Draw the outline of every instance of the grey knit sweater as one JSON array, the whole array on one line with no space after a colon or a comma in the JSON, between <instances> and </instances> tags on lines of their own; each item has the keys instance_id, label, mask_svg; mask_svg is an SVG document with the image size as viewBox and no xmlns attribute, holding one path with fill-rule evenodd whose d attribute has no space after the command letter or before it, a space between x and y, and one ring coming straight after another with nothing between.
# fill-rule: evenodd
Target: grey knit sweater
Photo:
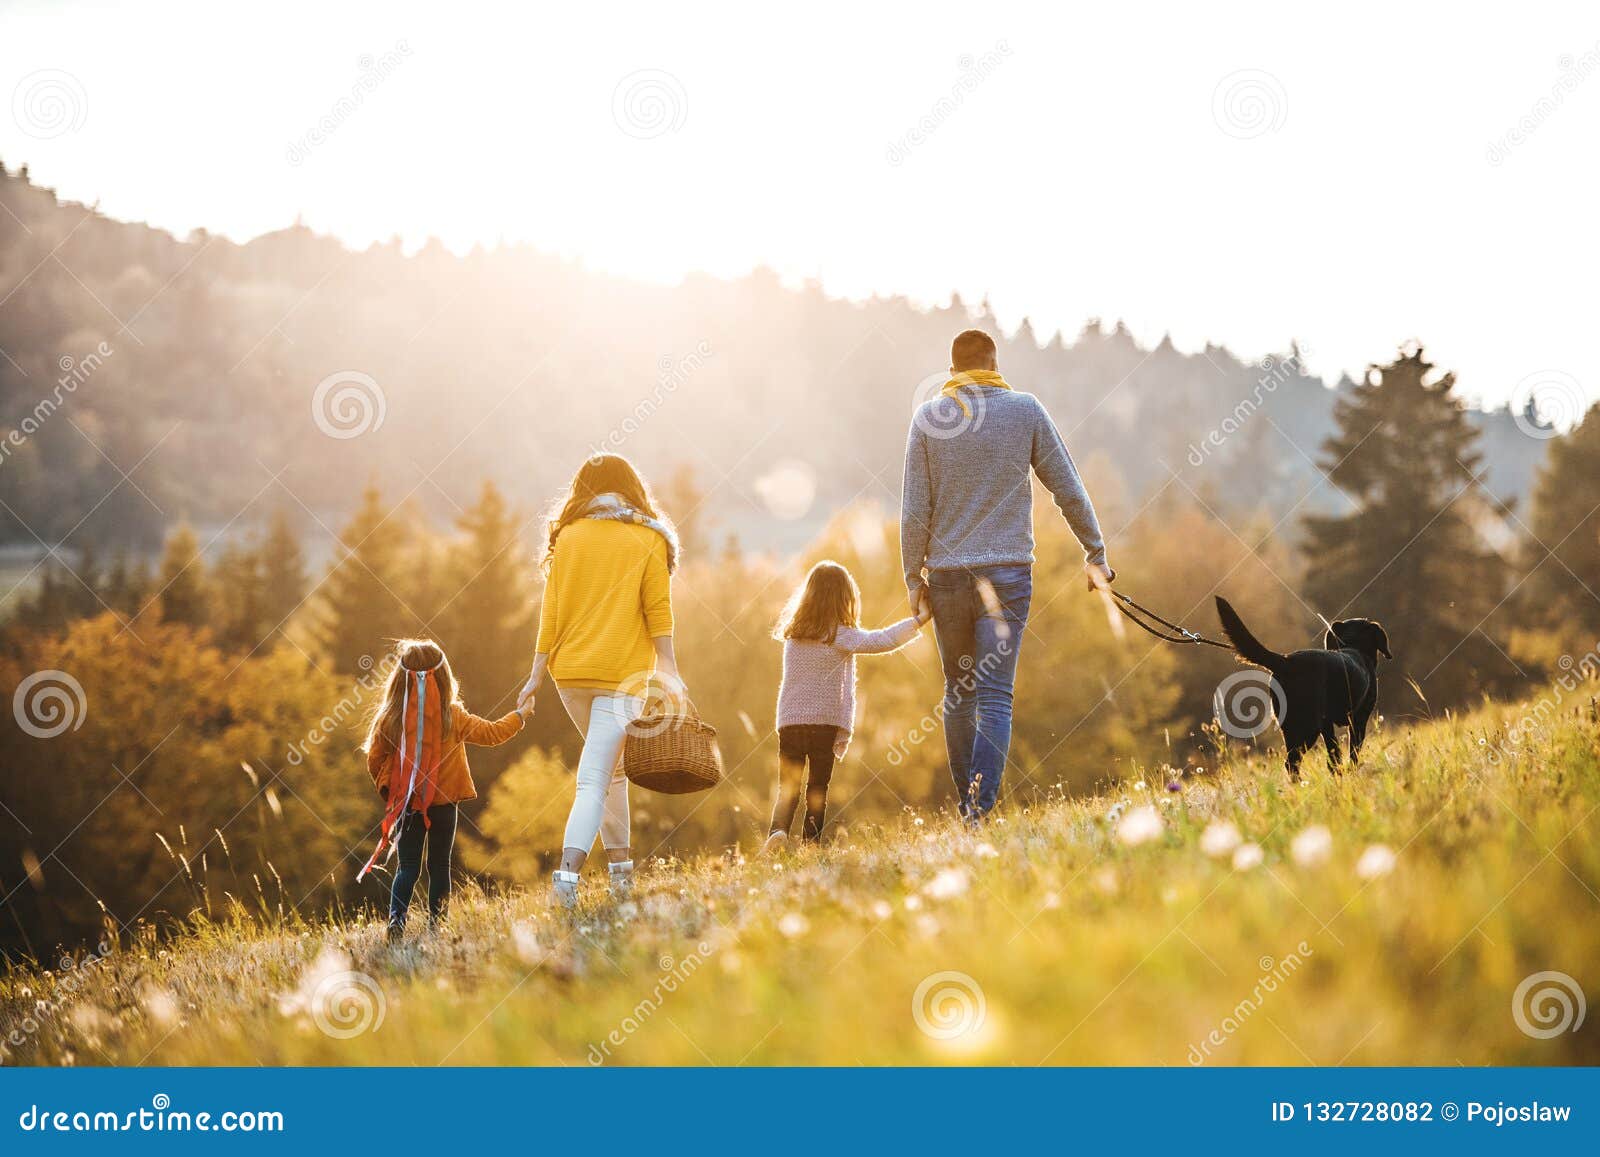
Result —
<instances>
[{"instance_id":1,"label":"grey knit sweater","mask_svg":"<svg viewBox=\"0 0 1600 1157\"><path fill-rule=\"evenodd\" d=\"M939 395L919 407L910 429L904 466L901 533L902 564L907 585L912 591L922 585L924 570L954 569L1034 562L1030 471L1038 474L1085 551L1087 562L1106 566L1105 545L1093 505L1056 427L1041 403L1031 394L990 386L966 386L960 391L971 413L963 414L955 399Z\"/></svg>"},{"instance_id":2,"label":"grey knit sweater","mask_svg":"<svg viewBox=\"0 0 1600 1157\"><path fill-rule=\"evenodd\" d=\"M808 724L837 726L847 734L852 733L855 710L855 655L888 653L901 648L917 636L919 628L915 618L906 618L885 628L873 630L840 626L832 643L810 640L784 639L783 672L777 703L777 727Z\"/></svg>"}]
</instances>

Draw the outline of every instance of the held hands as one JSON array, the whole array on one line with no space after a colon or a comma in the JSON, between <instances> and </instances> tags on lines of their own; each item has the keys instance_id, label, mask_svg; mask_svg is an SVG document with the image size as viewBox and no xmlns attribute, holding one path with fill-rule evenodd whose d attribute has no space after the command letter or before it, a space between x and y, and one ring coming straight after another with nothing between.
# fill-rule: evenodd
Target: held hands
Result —
<instances>
[{"instance_id":1,"label":"held hands","mask_svg":"<svg viewBox=\"0 0 1600 1157\"><path fill-rule=\"evenodd\" d=\"M1088 591L1092 592L1108 588L1115 577L1115 572L1107 566L1096 564L1086 564L1085 569Z\"/></svg>"},{"instance_id":2,"label":"held hands","mask_svg":"<svg viewBox=\"0 0 1600 1157\"><path fill-rule=\"evenodd\" d=\"M931 601L927 587L923 584L909 594L909 603L912 614L919 626L925 625L932 617L932 610Z\"/></svg>"},{"instance_id":3,"label":"held hands","mask_svg":"<svg viewBox=\"0 0 1600 1157\"><path fill-rule=\"evenodd\" d=\"M526 719L532 717L535 712L535 695L542 680L535 675L531 675L519 692L515 710Z\"/></svg>"},{"instance_id":4,"label":"held hands","mask_svg":"<svg viewBox=\"0 0 1600 1157\"><path fill-rule=\"evenodd\" d=\"M845 757L849 745L850 739L849 735L845 734L841 734L835 741L833 747L834 759L842 761Z\"/></svg>"}]
</instances>

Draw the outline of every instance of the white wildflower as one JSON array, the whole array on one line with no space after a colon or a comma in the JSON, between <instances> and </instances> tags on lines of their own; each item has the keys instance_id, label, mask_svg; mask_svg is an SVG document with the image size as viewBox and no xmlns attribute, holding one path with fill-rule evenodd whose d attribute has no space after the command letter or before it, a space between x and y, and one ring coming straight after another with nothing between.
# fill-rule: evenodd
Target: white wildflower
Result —
<instances>
[{"instance_id":1,"label":"white wildflower","mask_svg":"<svg viewBox=\"0 0 1600 1157\"><path fill-rule=\"evenodd\" d=\"M1331 857L1333 841L1331 833L1325 825L1315 824L1304 829L1293 838L1290 848L1291 856L1297 865L1304 867L1316 867L1326 862Z\"/></svg>"},{"instance_id":2,"label":"white wildflower","mask_svg":"<svg viewBox=\"0 0 1600 1157\"><path fill-rule=\"evenodd\" d=\"M957 867L943 869L927 884L922 889L923 894L932 899L939 900L950 899L964 894L968 889L970 882L970 873L964 868Z\"/></svg>"},{"instance_id":3,"label":"white wildflower","mask_svg":"<svg viewBox=\"0 0 1600 1157\"><path fill-rule=\"evenodd\" d=\"M804 935L810 928L808 919L800 913L790 912L781 917L778 923L778 931L787 938L794 939Z\"/></svg>"},{"instance_id":4,"label":"white wildflower","mask_svg":"<svg viewBox=\"0 0 1600 1157\"><path fill-rule=\"evenodd\" d=\"M148 992L143 1002L147 1014L155 1025L165 1027L175 1023L179 1015L179 1010L175 998L165 989L153 989Z\"/></svg>"},{"instance_id":5,"label":"white wildflower","mask_svg":"<svg viewBox=\"0 0 1600 1157\"><path fill-rule=\"evenodd\" d=\"M1164 825L1157 809L1150 805L1143 805L1130 811L1120 822L1117 829L1117 837L1124 845L1135 847L1161 837Z\"/></svg>"},{"instance_id":6,"label":"white wildflower","mask_svg":"<svg viewBox=\"0 0 1600 1157\"><path fill-rule=\"evenodd\" d=\"M1355 869L1358 877L1364 880L1370 880L1386 876L1392 872L1396 864L1396 853L1385 844L1374 844L1368 846L1363 852L1358 861Z\"/></svg>"},{"instance_id":7,"label":"white wildflower","mask_svg":"<svg viewBox=\"0 0 1600 1157\"><path fill-rule=\"evenodd\" d=\"M1214 858L1231 854L1241 844L1242 840L1239 830L1233 822L1224 820L1215 820L1210 823L1203 833L1200 842L1200 847L1203 853Z\"/></svg>"},{"instance_id":8,"label":"white wildflower","mask_svg":"<svg viewBox=\"0 0 1600 1157\"><path fill-rule=\"evenodd\" d=\"M1260 846L1252 842L1243 844L1235 850L1232 860L1232 867L1238 871L1245 871L1258 867L1263 863L1264 857L1263 851Z\"/></svg>"}]
</instances>

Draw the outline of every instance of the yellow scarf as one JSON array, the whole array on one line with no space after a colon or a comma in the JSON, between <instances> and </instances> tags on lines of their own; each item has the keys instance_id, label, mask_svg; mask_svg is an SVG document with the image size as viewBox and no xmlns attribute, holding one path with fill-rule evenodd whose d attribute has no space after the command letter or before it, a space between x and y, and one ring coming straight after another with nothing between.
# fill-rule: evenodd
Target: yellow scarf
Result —
<instances>
[{"instance_id":1,"label":"yellow scarf","mask_svg":"<svg viewBox=\"0 0 1600 1157\"><path fill-rule=\"evenodd\" d=\"M1009 390L1011 388L998 371L984 370L954 371L952 368L952 376L942 389L943 396L954 398L966 416L971 417L971 411L966 402L959 394L962 386L983 386Z\"/></svg>"}]
</instances>

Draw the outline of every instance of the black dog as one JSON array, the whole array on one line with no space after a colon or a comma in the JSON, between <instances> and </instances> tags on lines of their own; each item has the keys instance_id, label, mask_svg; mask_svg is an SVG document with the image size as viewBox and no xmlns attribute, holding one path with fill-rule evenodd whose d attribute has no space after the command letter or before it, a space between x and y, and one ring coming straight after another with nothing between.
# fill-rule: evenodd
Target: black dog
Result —
<instances>
[{"instance_id":1,"label":"black dog","mask_svg":"<svg viewBox=\"0 0 1600 1157\"><path fill-rule=\"evenodd\" d=\"M1381 624L1369 619L1347 619L1334 623L1325 640L1326 650L1303 649L1285 655L1272 651L1255 639L1226 599L1215 598L1224 633L1241 659L1269 670L1280 692L1271 696L1287 747L1287 767L1291 781L1298 781L1301 757L1320 737L1325 744L1332 768L1338 772L1342 759L1335 727L1349 726L1351 762L1357 758L1376 701L1378 656L1390 659L1387 636Z\"/></svg>"}]
</instances>

